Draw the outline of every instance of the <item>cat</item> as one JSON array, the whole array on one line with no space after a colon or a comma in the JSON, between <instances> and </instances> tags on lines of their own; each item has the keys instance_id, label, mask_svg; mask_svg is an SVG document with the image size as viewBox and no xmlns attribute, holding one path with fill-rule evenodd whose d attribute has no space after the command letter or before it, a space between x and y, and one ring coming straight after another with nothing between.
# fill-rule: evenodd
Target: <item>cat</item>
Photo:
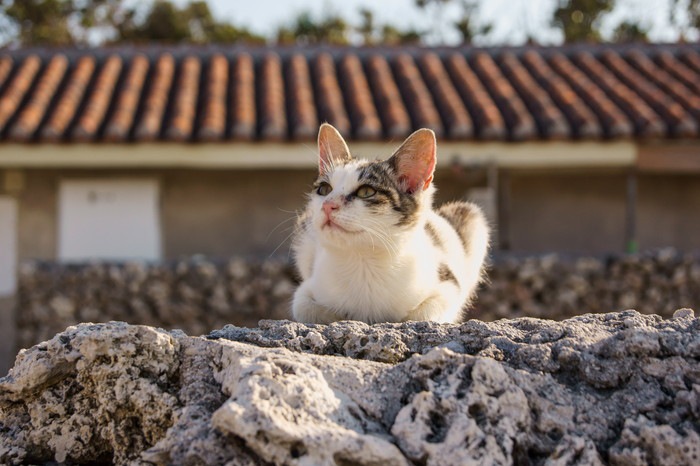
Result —
<instances>
[{"instance_id":1,"label":"cat","mask_svg":"<svg viewBox=\"0 0 700 466\"><path fill-rule=\"evenodd\" d=\"M294 261L302 280L293 297L292 313L295 320L307 323L329 323L341 320L357 320L372 323L426 320L451 323L460 321L484 275L483 268L489 245L489 226L480 208L469 202L451 202L434 211L432 206L435 189L432 182L436 161L436 137L431 129L420 129L409 136L390 158L384 161L370 161L353 158L341 134L331 124L323 123L318 134L319 172L305 210L299 217L292 245Z\"/></svg>"}]
</instances>

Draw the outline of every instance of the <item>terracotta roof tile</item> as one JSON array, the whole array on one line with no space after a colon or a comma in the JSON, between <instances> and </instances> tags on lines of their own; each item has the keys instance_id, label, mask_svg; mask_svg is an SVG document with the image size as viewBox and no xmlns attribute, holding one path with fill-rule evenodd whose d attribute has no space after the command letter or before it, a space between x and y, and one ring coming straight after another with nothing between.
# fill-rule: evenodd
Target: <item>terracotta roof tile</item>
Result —
<instances>
[{"instance_id":1,"label":"terracotta roof tile","mask_svg":"<svg viewBox=\"0 0 700 466\"><path fill-rule=\"evenodd\" d=\"M10 129L8 137L12 140L21 141L26 141L30 139L37 129L40 123L45 116L49 105L68 67L68 60L65 55L56 55L48 63L30 94L28 102L26 103L14 124Z\"/></svg>"},{"instance_id":2,"label":"terracotta roof tile","mask_svg":"<svg viewBox=\"0 0 700 466\"><path fill-rule=\"evenodd\" d=\"M340 74L345 92L345 100L348 106L348 111L351 117L354 128L354 134L357 139L376 139L380 137L382 133L381 123L377 112L366 76L364 73L361 62L355 54L347 54L341 59L340 66Z\"/></svg>"},{"instance_id":3,"label":"terracotta roof tile","mask_svg":"<svg viewBox=\"0 0 700 466\"><path fill-rule=\"evenodd\" d=\"M377 107L388 138L393 139L404 137L408 135L412 128L411 121L403 100L386 58L382 55L374 54L368 60L366 64L368 79L371 86Z\"/></svg>"},{"instance_id":4,"label":"terracotta roof tile","mask_svg":"<svg viewBox=\"0 0 700 466\"><path fill-rule=\"evenodd\" d=\"M700 53L696 50L685 50L680 53L680 57L697 73L700 73Z\"/></svg>"},{"instance_id":5,"label":"terracotta roof tile","mask_svg":"<svg viewBox=\"0 0 700 466\"><path fill-rule=\"evenodd\" d=\"M83 56L77 62L71 74L67 79L67 82L60 95L57 103L50 115L49 119L41 131L41 139L48 141L57 141L61 139L75 116L79 106L82 100L95 68L95 58L90 56Z\"/></svg>"},{"instance_id":6,"label":"terracotta roof tile","mask_svg":"<svg viewBox=\"0 0 700 466\"><path fill-rule=\"evenodd\" d=\"M571 123L571 129L578 136L584 138L600 138L603 133L600 123L592 111L571 86L550 67L541 55L532 51L528 51L523 56L523 62L528 68L532 75L543 88L544 95L551 95L552 100L561 108Z\"/></svg>"},{"instance_id":7,"label":"terracotta roof tile","mask_svg":"<svg viewBox=\"0 0 700 466\"><path fill-rule=\"evenodd\" d=\"M513 53L507 53L502 55L500 60L501 66L534 116L542 135L547 138L556 139L563 139L571 136L571 130L565 117L552 100L549 95L533 78Z\"/></svg>"},{"instance_id":8,"label":"terracotta roof tile","mask_svg":"<svg viewBox=\"0 0 700 466\"><path fill-rule=\"evenodd\" d=\"M150 80L150 87L147 91L142 114L134 133L134 138L139 141L148 141L157 139L161 130L171 87L174 79L175 67L175 60L172 55L167 53L160 56L156 62Z\"/></svg>"},{"instance_id":9,"label":"terracotta roof tile","mask_svg":"<svg viewBox=\"0 0 700 466\"><path fill-rule=\"evenodd\" d=\"M115 108L110 118L105 129L105 139L109 141L122 141L126 140L133 125L146 78L150 66L148 59L143 55L138 54L134 57L128 70L121 86L117 91L116 98Z\"/></svg>"},{"instance_id":10,"label":"terracotta roof tile","mask_svg":"<svg viewBox=\"0 0 700 466\"><path fill-rule=\"evenodd\" d=\"M656 137L663 136L666 132L667 127L663 120L635 92L622 82L608 69L589 52L582 52L575 55L576 62L594 81L596 85L601 87L606 94L612 98L635 124L637 134L646 137Z\"/></svg>"},{"instance_id":11,"label":"terracotta roof tile","mask_svg":"<svg viewBox=\"0 0 700 466\"><path fill-rule=\"evenodd\" d=\"M481 81L471 68L463 55L459 54L451 54L446 61L446 67L460 95L471 114L477 130L477 134L483 139L491 139L500 140L507 138L507 131L504 120L500 111Z\"/></svg>"},{"instance_id":12,"label":"terracotta roof tile","mask_svg":"<svg viewBox=\"0 0 700 466\"><path fill-rule=\"evenodd\" d=\"M628 87L632 89L646 101L657 113L663 117L672 134L680 136L694 136L697 132L697 125L690 115L685 111L681 105L670 98L633 68L617 53L611 50L607 50L602 53L602 61L607 64Z\"/></svg>"},{"instance_id":13,"label":"terracotta roof tile","mask_svg":"<svg viewBox=\"0 0 700 466\"><path fill-rule=\"evenodd\" d=\"M182 60L178 77L179 81L175 86L175 90L172 114L169 120L165 133L165 138L175 141L186 141L192 137L197 107L199 87L199 80L201 67L200 60L196 57L192 56L188 56Z\"/></svg>"},{"instance_id":14,"label":"terracotta roof tile","mask_svg":"<svg viewBox=\"0 0 700 466\"><path fill-rule=\"evenodd\" d=\"M443 135L443 126L439 114L429 90L425 83L415 62L409 54L405 53L400 53L393 62L396 77L399 88L403 95L402 99L405 103L413 122L413 127L431 128L439 138Z\"/></svg>"},{"instance_id":15,"label":"terracotta roof tile","mask_svg":"<svg viewBox=\"0 0 700 466\"><path fill-rule=\"evenodd\" d=\"M25 95L29 89L41 65L41 61L37 55L31 55L22 61L15 75L11 80L0 97L0 131L3 130L10 119L18 109Z\"/></svg>"},{"instance_id":16,"label":"terracotta roof tile","mask_svg":"<svg viewBox=\"0 0 700 466\"><path fill-rule=\"evenodd\" d=\"M689 88L695 94L700 94L700 74L685 64L668 51L662 51L657 57L657 61L662 68L667 71Z\"/></svg>"},{"instance_id":17,"label":"terracotta roof tile","mask_svg":"<svg viewBox=\"0 0 700 466\"><path fill-rule=\"evenodd\" d=\"M226 98L229 75L229 65L226 57L221 54L215 54L210 60L208 66L204 92L204 98L201 122L197 135L199 140L206 141L213 141L220 140L225 136L226 126Z\"/></svg>"},{"instance_id":18,"label":"terracotta roof tile","mask_svg":"<svg viewBox=\"0 0 700 466\"><path fill-rule=\"evenodd\" d=\"M80 141L88 141L94 139L100 126L103 122L121 71L123 62L121 58L113 54L106 60L97 76L95 84L78 121L72 132L73 140Z\"/></svg>"},{"instance_id":19,"label":"terracotta roof tile","mask_svg":"<svg viewBox=\"0 0 700 466\"><path fill-rule=\"evenodd\" d=\"M308 64L306 58L300 54L294 54L289 60L287 74L287 93L289 102L290 114L291 134L293 139L315 139L319 126Z\"/></svg>"},{"instance_id":20,"label":"terracotta roof tile","mask_svg":"<svg viewBox=\"0 0 700 466\"><path fill-rule=\"evenodd\" d=\"M28 142L233 141L249 140L280 141L314 138L320 121L330 121L348 138L398 140L420 127L430 127L447 139L506 140L628 138L698 138L700 134L700 47L696 44L619 46L527 47L509 49L384 47L359 49L351 47L159 47L153 46L103 49L11 50L0 52L0 143L10 141Z\"/></svg>"},{"instance_id":21,"label":"terracotta roof tile","mask_svg":"<svg viewBox=\"0 0 700 466\"><path fill-rule=\"evenodd\" d=\"M654 95L661 94L660 90L669 95L667 96L661 96L666 106L670 107L668 111L673 110L675 105L679 105L684 108L697 120L700 116L700 96L694 94L692 90L665 70L656 65L649 56L642 54L639 50L635 50L628 53L626 57L630 63L638 69L645 78L659 88L655 90ZM695 134L696 131L689 134Z\"/></svg>"},{"instance_id":22,"label":"terracotta roof tile","mask_svg":"<svg viewBox=\"0 0 700 466\"><path fill-rule=\"evenodd\" d=\"M501 72L493 58L485 52L477 52L472 61L473 67L490 92L504 117L508 126L510 138L514 140L522 140L533 139L538 135L534 119L512 85Z\"/></svg>"},{"instance_id":23,"label":"terracotta roof tile","mask_svg":"<svg viewBox=\"0 0 700 466\"><path fill-rule=\"evenodd\" d=\"M11 71L13 66L13 60L10 56L0 57L0 89L5 83L5 82Z\"/></svg>"},{"instance_id":24,"label":"terracotta roof tile","mask_svg":"<svg viewBox=\"0 0 700 466\"><path fill-rule=\"evenodd\" d=\"M318 114L321 121L330 123L335 127L343 134L350 134L351 130L350 120L346 110L341 88L339 84L334 61L332 56L326 52L322 52L313 60L312 71L316 87L316 92L315 96L318 109Z\"/></svg>"},{"instance_id":25,"label":"terracotta roof tile","mask_svg":"<svg viewBox=\"0 0 700 466\"><path fill-rule=\"evenodd\" d=\"M425 54L420 57L419 61L427 86L431 90L447 128L447 133L450 138L459 139L471 137L474 133L473 122L463 102L451 81L444 66L437 54L431 52Z\"/></svg>"},{"instance_id":26,"label":"terracotta roof tile","mask_svg":"<svg viewBox=\"0 0 700 466\"><path fill-rule=\"evenodd\" d=\"M274 53L267 53L263 58L259 68L259 72L260 78L258 82L260 93L258 104L260 123L260 138L267 140L283 140L287 135L287 122L285 102L284 82L283 78L281 60L278 54Z\"/></svg>"},{"instance_id":27,"label":"terracotta roof tile","mask_svg":"<svg viewBox=\"0 0 700 466\"><path fill-rule=\"evenodd\" d=\"M561 75L577 94L569 98L574 102L578 95L595 113L601 122L603 131L606 136L613 138L628 137L633 134L634 129L630 120L622 111L606 94L603 89L589 78L587 74L574 65L567 57L560 53L555 53L549 60L552 69Z\"/></svg>"},{"instance_id":28,"label":"terracotta roof tile","mask_svg":"<svg viewBox=\"0 0 700 466\"><path fill-rule=\"evenodd\" d=\"M236 58L233 67L230 84L230 102L229 106L231 113L231 126L230 133L233 138L243 140L248 140L255 137L257 117L254 62L251 56L246 53L242 53Z\"/></svg>"}]
</instances>

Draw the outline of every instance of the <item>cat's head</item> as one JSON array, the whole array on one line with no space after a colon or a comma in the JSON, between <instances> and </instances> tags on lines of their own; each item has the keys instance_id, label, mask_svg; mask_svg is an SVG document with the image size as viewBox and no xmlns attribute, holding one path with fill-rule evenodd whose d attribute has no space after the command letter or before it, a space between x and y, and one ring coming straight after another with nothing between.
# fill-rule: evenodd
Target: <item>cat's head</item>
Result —
<instances>
[{"instance_id":1,"label":"cat's head","mask_svg":"<svg viewBox=\"0 0 700 466\"><path fill-rule=\"evenodd\" d=\"M334 127L328 124L322 124L318 137L319 159L319 175L310 194L309 208L310 226L316 230L318 239L325 244L340 246L368 246L378 248L391 248L387 243L394 241L397 235L410 229L418 223L421 215L431 207L434 189L432 183L436 159L436 142L434 132L428 129L421 129L410 135L388 160L380 161L370 161L353 158L344 139Z\"/></svg>"}]
</instances>

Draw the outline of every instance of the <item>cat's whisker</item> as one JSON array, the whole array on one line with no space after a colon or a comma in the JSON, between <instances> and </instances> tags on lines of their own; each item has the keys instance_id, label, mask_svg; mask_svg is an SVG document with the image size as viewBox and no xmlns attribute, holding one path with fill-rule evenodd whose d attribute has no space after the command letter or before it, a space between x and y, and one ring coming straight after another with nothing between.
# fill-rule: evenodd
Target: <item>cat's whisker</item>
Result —
<instances>
[{"instance_id":1,"label":"cat's whisker","mask_svg":"<svg viewBox=\"0 0 700 466\"><path fill-rule=\"evenodd\" d=\"M297 219L298 217L295 215L294 217L290 217L282 221L275 226L268 234L265 240L267 242L270 238L272 234L276 231L283 225L289 222Z\"/></svg>"},{"instance_id":2,"label":"cat's whisker","mask_svg":"<svg viewBox=\"0 0 700 466\"><path fill-rule=\"evenodd\" d=\"M389 252L393 255L397 255L398 253L397 249L394 243L388 234L384 232L379 228L373 228L365 224L365 228L370 235L371 239L375 236L379 239L387 250ZM375 220L368 218L364 219L365 223L373 224L381 228L381 223Z\"/></svg>"},{"instance_id":3,"label":"cat's whisker","mask_svg":"<svg viewBox=\"0 0 700 466\"><path fill-rule=\"evenodd\" d=\"M299 214L299 211L297 210L288 210L278 207L277 210L281 212L289 214L293 214L295 217L292 218L297 218Z\"/></svg>"},{"instance_id":4,"label":"cat's whisker","mask_svg":"<svg viewBox=\"0 0 700 466\"><path fill-rule=\"evenodd\" d=\"M268 257L268 259L272 257L287 241L288 240L298 231L295 227L289 234L285 236L285 237L279 244L270 254Z\"/></svg>"},{"instance_id":5,"label":"cat's whisker","mask_svg":"<svg viewBox=\"0 0 700 466\"><path fill-rule=\"evenodd\" d=\"M372 239L376 237L382 244L387 251L388 252L393 255L397 255L397 251L395 247L388 236L379 230L373 228L365 225L365 229L369 235Z\"/></svg>"}]
</instances>

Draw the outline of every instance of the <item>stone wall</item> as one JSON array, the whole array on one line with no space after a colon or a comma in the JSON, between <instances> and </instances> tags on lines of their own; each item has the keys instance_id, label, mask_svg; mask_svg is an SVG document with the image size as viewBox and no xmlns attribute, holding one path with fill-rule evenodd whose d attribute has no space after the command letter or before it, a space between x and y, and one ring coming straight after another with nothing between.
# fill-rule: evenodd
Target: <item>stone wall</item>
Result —
<instances>
[{"instance_id":1,"label":"stone wall","mask_svg":"<svg viewBox=\"0 0 700 466\"><path fill-rule=\"evenodd\" d=\"M0 464L16 466L29 464L200 465L331 465L386 466L487 464L611 466L650 465L697 466L700 462L700 321L690 309L682 309L666 320L632 311L581 316L560 322L528 318L485 322L473 320L461 325L416 322L373 325L347 321L326 326L267 320L255 329L227 326L203 338L141 326L118 323L78 325L22 353L8 376L0 379Z\"/></svg>"},{"instance_id":2,"label":"stone wall","mask_svg":"<svg viewBox=\"0 0 700 466\"><path fill-rule=\"evenodd\" d=\"M257 262L237 258L219 262L200 259L191 259L167 264L149 265L143 263L74 265L70 266L35 262L22 264L20 271L17 305L18 347L25 348L48 339L68 326L81 322L104 322L116 320L171 329L180 328L190 335L200 335L227 324L254 328L260 319L289 319L289 304L296 283L295 274L289 263L276 260ZM656 252L629 256L567 260L555 255L526 258L505 258L495 261L489 272L489 282L484 285L469 316L486 321L524 316L559 320L588 312L605 312L635 309L642 313L658 313L668 318L676 308L697 307L700 302L700 256L692 254L682 255L669 249Z\"/></svg>"},{"instance_id":3,"label":"stone wall","mask_svg":"<svg viewBox=\"0 0 700 466\"><path fill-rule=\"evenodd\" d=\"M17 306L18 347L25 348L50 338L70 325L82 322L106 322L115 320L170 329L181 329L190 335L200 335L229 323L249 327L256 326L260 319L281 319L289 317L288 310L296 282L293 269L287 262L271 260L259 262L237 258L226 262L192 259L165 264L126 263L116 264L59 265L54 263L25 263L20 267Z\"/></svg>"}]
</instances>

